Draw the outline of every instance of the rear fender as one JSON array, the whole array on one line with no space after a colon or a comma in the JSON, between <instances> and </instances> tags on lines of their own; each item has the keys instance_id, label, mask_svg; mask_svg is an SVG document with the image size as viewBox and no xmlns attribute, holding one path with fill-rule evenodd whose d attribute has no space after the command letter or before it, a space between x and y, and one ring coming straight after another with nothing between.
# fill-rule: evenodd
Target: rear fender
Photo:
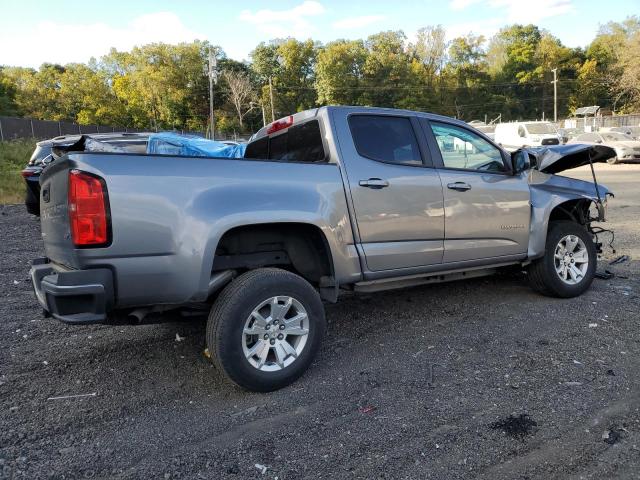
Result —
<instances>
[{"instance_id":1,"label":"rear fender","mask_svg":"<svg viewBox=\"0 0 640 480\"><path fill-rule=\"evenodd\" d=\"M216 248L225 233L235 228L256 225L279 224L286 228L286 224L307 224L320 229L330 253L333 273L338 284L353 283L360 280L359 258L355 247L348 217L345 199L341 184L333 186L336 190L324 192L293 184L287 186L283 184L279 190L244 188L240 190L237 186L219 187L213 191L204 192L199 198L195 198L189 216L203 219L198 226L207 228L201 235L207 239L203 249L202 268L200 275L200 286L196 301L200 301L202 296L206 297L207 286L211 276Z\"/></svg>"}]
</instances>

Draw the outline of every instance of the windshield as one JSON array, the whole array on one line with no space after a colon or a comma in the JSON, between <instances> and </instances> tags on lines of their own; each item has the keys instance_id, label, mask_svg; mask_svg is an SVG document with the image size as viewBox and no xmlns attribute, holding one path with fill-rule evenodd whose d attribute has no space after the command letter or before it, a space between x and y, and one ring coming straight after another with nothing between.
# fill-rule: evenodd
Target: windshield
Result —
<instances>
[{"instance_id":1,"label":"windshield","mask_svg":"<svg viewBox=\"0 0 640 480\"><path fill-rule=\"evenodd\" d=\"M604 141L627 141L632 140L632 138L624 134L616 132L610 132L606 133L601 134L603 135Z\"/></svg>"},{"instance_id":2,"label":"windshield","mask_svg":"<svg viewBox=\"0 0 640 480\"><path fill-rule=\"evenodd\" d=\"M549 123L530 123L526 125L527 131L531 134L555 134L557 133L554 127Z\"/></svg>"}]
</instances>

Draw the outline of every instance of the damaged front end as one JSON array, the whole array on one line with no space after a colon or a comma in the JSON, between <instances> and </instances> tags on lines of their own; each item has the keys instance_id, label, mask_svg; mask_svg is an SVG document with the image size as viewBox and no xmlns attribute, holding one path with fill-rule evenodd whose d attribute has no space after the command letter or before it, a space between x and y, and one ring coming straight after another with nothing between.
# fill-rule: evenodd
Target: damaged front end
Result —
<instances>
[{"instance_id":1,"label":"damaged front end","mask_svg":"<svg viewBox=\"0 0 640 480\"><path fill-rule=\"evenodd\" d=\"M598 214L592 221L605 221L607 197L614 195L607 188L599 185L597 179L593 165L595 163L603 163L616 156L615 150L604 145L573 144L558 146L520 149L512 153L514 165L526 164L531 170L553 175L557 174L563 171L587 165L590 167L593 180L593 184L570 178L568 183L564 181L561 188L568 191L575 190L588 197L595 203ZM551 179L551 184L558 183Z\"/></svg>"},{"instance_id":2,"label":"damaged front end","mask_svg":"<svg viewBox=\"0 0 640 480\"><path fill-rule=\"evenodd\" d=\"M555 174L565 170L571 169L586 165L590 166L596 198L594 200L596 204L598 212L597 221L605 221L606 211L607 196L614 196L606 187L602 193L598 185L597 179L593 165L595 163L603 163L616 156L615 149L602 145L573 144L542 149L534 153L536 160L536 168L541 172L551 174Z\"/></svg>"},{"instance_id":3,"label":"damaged front end","mask_svg":"<svg viewBox=\"0 0 640 480\"><path fill-rule=\"evenodd\" d=\"M528 170L528 179L530 187L532 215L529 248L529 259L538 258L544 254L546 237L549 221L565 219L574 221L584 226L594 237L594 242L600 251L601 244L598 239L598 235L605 232L610 232L613 239L613 232L591 224L595 222L605 222L608 198L614 194L606 187L598 183L593 164L604 162L615 155L615 151L608 147L597 145L574 144L561 146L521 149L512 153L514 168L524 171ZM593 181L587 181L556 175L560 172L589 164Z\"/></svg>"}]
</instances>

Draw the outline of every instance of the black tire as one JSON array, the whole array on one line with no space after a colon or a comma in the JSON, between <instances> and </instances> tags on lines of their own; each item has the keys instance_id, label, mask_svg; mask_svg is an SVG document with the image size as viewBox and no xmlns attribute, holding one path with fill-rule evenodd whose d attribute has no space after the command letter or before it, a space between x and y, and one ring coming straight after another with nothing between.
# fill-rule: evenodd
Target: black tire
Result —
<instances>
[{"instance_id":1,"label":"black tire","mask_svg":"<svg viewBox=\"0 0 640 480\"><path fill-rule=\"evenodd\" d=\"M549 224L544 257L534 261L528 268L528 276L533 289L544 295L562 298L569 298L579 296L589 288L593 280L597 264L597 252L591 234L580 224L569 221L556 221ZM574 235L578 237L584 242L589 259L587 271L581 281L573 285L563 282L556 271L554 260L555 248L565 235Z\"/></svg>"},{"instance_id":2,"label":"black tire","mask_svg":"<svg viewBox=\"0 0 640 480\"><path fill-rule=\"evenodd\" d=\"M300 377L309 367L320 347L326 326L324 310L319 294L309 283L300 276L284 270L273 268L262 268L245 273L226 286L214 303L209 314L206 332L206 342L212 361L231 381L248 390L262 392L274 391L290 384ZM290 296L300 302L306 311L309 319L309 329L307 341L299 356L289 365L277 371L264 372L253 366L245 356L243 349L243 333L245 322L255 307L264 301L275 296Z\"/></svg>"}]
</instances>

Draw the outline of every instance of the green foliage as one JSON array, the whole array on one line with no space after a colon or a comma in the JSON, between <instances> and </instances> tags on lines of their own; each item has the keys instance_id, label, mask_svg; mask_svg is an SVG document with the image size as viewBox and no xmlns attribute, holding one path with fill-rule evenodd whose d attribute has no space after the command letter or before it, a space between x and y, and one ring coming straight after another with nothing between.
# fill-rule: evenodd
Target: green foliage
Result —
<instances>
[{"instance_id":1,"label":"green foliage","mask_svg":"<svg viewBox=\"0 0 640 480\"><path fill-rule=\"evenodd\" d=\"M0 115L11 116L15 116L19 114L19 109L15 102L16 88L15 84L7 76L3 71L3 67L0 67Z\"/></svg>"},{"instance_id":2,"label":"green foliage","mask_svg":"<svg viewBox=\"0 0 640 480\"><path fill-rule=\"evenodd\" d=\"M275 40L268 44L262 43L251 53L252 69L261 83L267 84L270 78L274 94L274 106L275 116L279 117L315 106L317 95L314 87L316 59L318 47L312 40L300 41L291 38ZM262 89L260 100L267 110L271 111L271 96L268 89Z\"/></svg>"},{"instance_id":3,"label":"green foliage","mask_svg":"<svg viewBox=\"0 0 640 480\"><path fill-rule=\"evenodd\" d=\"M616 101L624 100L623 110L634 111L640 108L640 31L635 31L628 39L625 43L625 47L620 55L619 60L621 68L621 76L615 80L615 87L617 95Z\"/></svg>"},{"instance_id":4,"label":"green foliage","mask_svg":"<svg viewBox=\"0 0 640 480\"><path fill-rule=\"evenodd\" d=\"M112 84L116 99L123 105L128 118L122 119L139 128L183 129L190 125L206 126L208 114L208 80L205 73L205 67L210 46L207 42L197 42L174 45L159 43L136 47L130 52L120 52L113 50L102 61L108 65L112 73L108 78L108 82Z\"/></svg>"},{"instance_id":5,"label":"green foliage","mask_svg":"<svg viewBox=\"0 0 640 480\"><path fill-rule=\"evenodd\" d=\"M351 41L339 40L328 44L319 50L317 58L316 75L316 89L319 103L329 105L344 104L361 104L360 97L364 83L363 76L364 67L367 56L367 51L362 40Z\"/></svg>"},{"instance_id":6,"label":"green foliage","mask_svg":"<svg viewBox=\"0 0 640 480\"><path fill-rule=\"evenodd\" d=\"M35 148L35 140L16 140L8 142L0 142L0 204L16 203L20 203L24 201L25 189L25 183L19 172L24 168Z\"/></svg>"},{"instance_id":7,"label":"green foliage","mask_svg":"<svg viewBox=\"0 0 640 480\"><path fill-rule=\"evenodd\" d=\"M242 131L239 121L238 117L226 116L222 116L217 120L216 125L217 132L227 135L231 136L236 134L240 134Z\"/></svg>"},{"instance_id":8,"label":"green foliage","mask_svg":"<svg viewBox=\"0 0 640 480\"><path fill-rule=\"evenodd\" d=\"M229 60L220 48L198 41L173 45L158 43L137 47L127 52L113 51L98 60L92 59L88 64L42 65L38 70L15 67L0 67L0 115L21 115L50 120L70 120L85 124L119 125L148 129L206 130L209 123L209 97L208 58L210 50L216 53L220 75L213 89L214 108L218 132L239 134L251 132L262 126L262 114L270 121L272 110L276 118L319 105L338 104L366 105L426 110L470 120L501 115L504 120L549 117L553 114L553 69L557 69L559 115L563 117L579 106L595 104L622 112L640 108L640 18L633 16L621 22L604 24L586 50L566 48L556 37L534 25L507 25L489 40L469 34L447 42L443 26L430 26L420 29L411 44L402 31L384 31L362 40L338 40L322 45L311 40L279 39L261 43L251 53L251 64Z\"/></svg>"}]
</instances>

